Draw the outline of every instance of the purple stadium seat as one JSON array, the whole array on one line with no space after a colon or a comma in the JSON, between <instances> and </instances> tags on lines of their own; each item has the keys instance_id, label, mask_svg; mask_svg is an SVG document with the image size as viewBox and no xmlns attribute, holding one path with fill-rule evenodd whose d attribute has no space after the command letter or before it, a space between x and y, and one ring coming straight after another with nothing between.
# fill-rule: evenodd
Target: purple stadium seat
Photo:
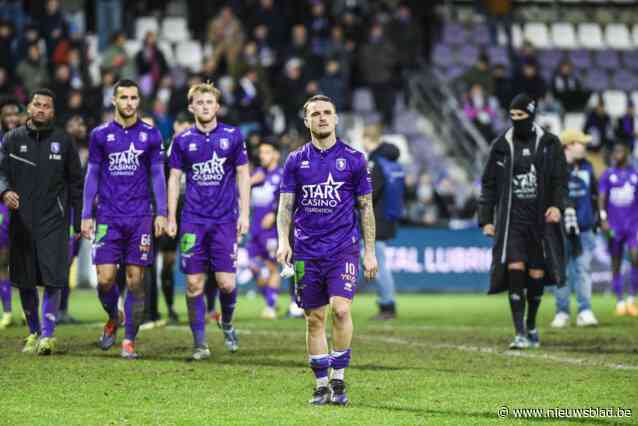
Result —
<instances>
[{"instance_id":1,"label":"purple stadium seat","mask_svg":"<svg viewBox=\"0 0 638 426\"><path fill-rule=\"evenodd\" d=\"M590 68L592 65L591 57L589 51L582 49L577 49L568 51L568 56L569 60L573 63L574 67L578 69L583 69Z\"/></svg>"},{"instance_id":2,"label":"purple stadium seat","mask_svg":"<svg viewBox=\"0 0 638 426\"><path fill-rule=\"evenodd\" d=\"M471 66L475 65L478 59L479 55L479 50L477 47L470 45L465 45L460 49L459 56L459 64L466 66Z\"/></svg>"},{"instance_id":3,"label":"purple stadium seat","mask_svg":"<svg viewBox=\"0 0 638 426\"><path fill-rule=\"evenodd\" d=\"M557 68L564 55L562 51L554 49L544 49L538 51L538 58L541 69L546 69L552 72Z\"/></svg>"},{"instance_id":4,"label":"purple stadium seat","mask_svg":"<svg viewBox=\"0 0 638 426\"><path fill-rule=\"evenodd\" d=\"M628 68L630 68L634 70L638 70L638 50L629 50L631 51L627 51L623 52L622 59L623 64Z\"/></svg>"},{"instance_id":5,"label":"purple stadium seat","mask_svg":"<svg viewBox=\"0 0 638 426\"><path fill-rule=\"evenodd\" d=\"M441 44L437 44L433 51L432 58L434 64L441 67L446 67L452 65L454 62L454 55L452 51L447 45Z\"/></svg>"},{"instance_id":6,"label":"purple stadium seat","mask_svg":"<svg viewBox=\"0 0 638 426\"><path fill-rule=\"evenodd\" d=\"M451 44L456 45L464 43L466 40L466 31L461 24L449 22L445 24L443 31L442 40L445 44Z\"/></svg>"},{"instance_id":7,"label":"purple stadium seat","mask_svg":"<svg viewBox=\"0 0 638 426\"><path fill-rule=\"evenodd\" d=\"M594 68L589 70L584 81L585 86L594 91L601 91L605 90L609 88L609 80L607 72L603 70Z\"/></svg>"},{"instance_id":8,"label":"purple stadium seat","mask_svg":"<svg viewBox=\"0 0 638 426\"><path fill-rule=\"evenodd\" d=\"M620 69L615 72L612 78L612 87L617 90L628 92L634 90L638 87L638 80L633 72L629 71L625 69Z\"/></svg>"},{"instance_id":9,"label":"purple stadium seat","mask_svg":"<svg viewBox=\"0 0 638 426\"><path fill-rule=\"evenodd\" d=\"M470 34L470 42L477 45L481 46L485 46L489 45L491 41L489 31L486 24L477 24L471 29Z\"/></svg>"},{"instance_id":10,"label":"purple stadium seat","mask_svg":"<svg viewBox=\"0 0 638 426\"><path fill-rule=\"evenodd\" d=\"M618 52L614 50L608 49L593 52L594 57L594 61L597 66L604 69L611 70L616 69L620 66L620 62Z\"/></svg>"},{"instance_id":11,"label":"purple stadium seat","mask_svg":"<svg viewBox=\"0 0 638 426\"><path fill-rule=\"evenodd\" d=\"M502 64L508 66L510 61L509 62L509 58L506 47L500 46L492 46L487 49L487 53L489 60L491 64Z\"/></svg>"}]
</instances>

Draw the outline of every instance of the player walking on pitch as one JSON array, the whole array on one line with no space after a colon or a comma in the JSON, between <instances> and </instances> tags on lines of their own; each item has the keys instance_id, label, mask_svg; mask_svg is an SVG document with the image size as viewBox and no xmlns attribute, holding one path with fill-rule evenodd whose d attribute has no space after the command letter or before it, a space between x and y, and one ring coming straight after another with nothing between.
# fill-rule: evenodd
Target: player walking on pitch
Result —
<instances>
[{"instance_id":1,"label":"player walking on pitch","mask_svg":"<svg viewBox=\"0 0 638 426\"><path fill-rule=\"evenodd\" d=\"M126 264L126 283L128 289L125 302L125 338L122 343L121 357L134 360L138 356L135 350L135 339L144 315L144 269L154 261L152 242L153 222L149 176L151 177L157 212L154 226L155 236L162 236L166 225L166 188L161 135L157 129L141 121L138 116L138 108L140 101L138 84L130 80L122 80L114 85L113 102L115 109L115 119L94 129L91 134L82 215L82 236L87 239L94 239L93 252L98 278L98 295L102 305L109 317L99 342L101 348L106 351L115 344L118 325L118 305L119 291L116 283L117 265L121 263ZM97 194L98 200L95 222L93 218L93 205Z\"/></svg>"},{"instance_id":2,"label":"player walking on pitch","mask_svg":"<svg viewBox=\"0 0 638 426\"><path fill-rule=\"evenodd\" d=\"M236 268L237 242L249 229L250 177L245 144L239 129L217 121L216 115L219 108L220 91L208 82L191 86L188 94L189 110L195 116L195 125L178 135L173 142L169 159L170 173L168 188L169 210L168 234L173 237L177 234L177 204L182 173L186 173L186 185L180 227L180 245L181 269L186 275L187 286L186 295L190 324L194 340L193 360L201 360L211 356L205 337L206 310L203 293L208 270L214 271L217 284L220 289L221 319L226 346L232 353L238 349L238 342L232 321L237 295L235 278Z\"/></svg>"},{"instance_id":3,"label":"player walking on pitch","mask_svg":"<svg viewBox=\"0 0 638 426\"><path fill-rule=\"evenodd\" d=\"M300 306L305 310L307 330L307 347L310 365L316 379L316 388L309 402L314 405L333 404L344 405L348 403L344 381L344 372L350 361L352 332L351 304L355 293L359 264L359 249L360 233L356 210L358 206L364 241L364 274L367 280L374 278L378 270L375 252L375 223L372 200L372 189L364 154L349 147L336 137L337 116L334 103L327 96L315 95L304 104L304 122L311 135L311 141L290 154L285 164L277 219L278 239L277 260L287 268L294 261L296 292ZM329 354L325 327L327 304L332 308L333 348ZM288 241L290 228L294 222L294 251ZM332 376L330 382L327 374L332 367Z\"/></svg>"}]
</instances>

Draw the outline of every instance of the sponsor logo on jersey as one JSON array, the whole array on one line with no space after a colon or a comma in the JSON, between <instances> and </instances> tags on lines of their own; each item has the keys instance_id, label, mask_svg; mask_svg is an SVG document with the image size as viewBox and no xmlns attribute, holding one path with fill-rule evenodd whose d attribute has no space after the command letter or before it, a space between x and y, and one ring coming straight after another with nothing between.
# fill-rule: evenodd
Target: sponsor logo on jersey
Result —
<instances>
[{"instance_id":1,"label":"sponsor logo on jersey","mask_svg":"<svg viewBox=\"0 0 638 426\"><path fill-rule=\"evenodd\" d=\"M127 150L118 152L109 153L109 170L112 175L133 175L140 166L139 157L143 152L143 150L137 150L132 142Z\"/></svg>"},{"instance_id":2,"label":"sponsor logo on jersey","mask_svg":"<svg viewBox=\"0 0 638 426\"><path fill-rule=\"evenodd\" d=\"M207 161L193 164L192 169L193 173L192 180L199 185L219 185L224 176L224 170L223 165L226 160L226 157L218 157L217 153L213 152L213 157Z\"/></svg>"},{"instance_id":3,"label":"sponsor logo on jersey","mask_svg":"<svg viewBox=\"0 0 638 426\"><path fill-rule=\"evenodd\" d=\"M331 213L341 200L339 190L345 183L341 181L335 181L330 172L325 182L314 184L302 185L302 194L301 205L305 207L307 212L314 213L319 213L323 214L327 213Z\"/></svg>"}]
</instances>

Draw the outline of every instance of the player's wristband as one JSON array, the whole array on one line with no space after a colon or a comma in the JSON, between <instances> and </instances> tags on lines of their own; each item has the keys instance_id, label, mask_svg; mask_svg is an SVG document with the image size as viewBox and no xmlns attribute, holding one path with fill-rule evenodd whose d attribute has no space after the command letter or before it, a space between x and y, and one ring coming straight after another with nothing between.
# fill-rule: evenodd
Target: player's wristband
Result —
<instances>
[{"instance_id":1,"label":"player's wristband","mask_svg":"<svg viewBox=\"0 0 638 426\"><path fill-rule=\"evenodd\" d=\"M605 210L601 210L599 213L599 218L600 216L601 221L606 221L608 217L607 212Z\"/></svg>"}]
</instances>

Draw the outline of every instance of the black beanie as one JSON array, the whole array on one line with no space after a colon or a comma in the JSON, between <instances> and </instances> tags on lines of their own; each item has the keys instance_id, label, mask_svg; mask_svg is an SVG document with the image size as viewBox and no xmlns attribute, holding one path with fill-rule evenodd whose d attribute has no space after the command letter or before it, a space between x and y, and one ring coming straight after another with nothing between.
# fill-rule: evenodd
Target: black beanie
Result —
<instances>
[{"instance_id":1,"label":"black beanie","mask_svg":"<svg viewBox=\"0 0 638 426\"><path fill-rule=\"evenodd\" d=\"M528 95L524 93L520 93L511 101L510 107L510 111L515 109L524 111L528 113L530 117L534 118L536 110L536 101Z\"/></svg>"}]
</instances>

